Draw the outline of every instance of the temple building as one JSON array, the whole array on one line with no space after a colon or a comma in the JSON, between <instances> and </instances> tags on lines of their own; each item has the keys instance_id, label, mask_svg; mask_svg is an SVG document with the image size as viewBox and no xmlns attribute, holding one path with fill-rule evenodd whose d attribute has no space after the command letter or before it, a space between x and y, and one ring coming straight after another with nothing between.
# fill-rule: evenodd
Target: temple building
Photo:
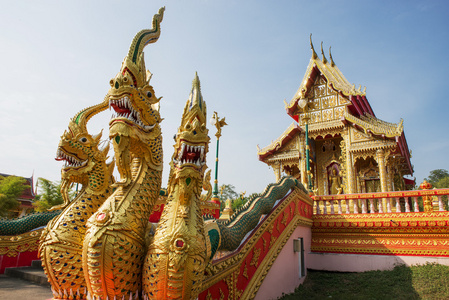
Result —
<instances>
[{"instance_id":1,"label":"temple building","mask_svg":"<svg viewBox=\"0 0 449 300\"><path fill-rule=\"evenodd\" d=\"M414 181L403 177L407 175L413 175L413 167L410 161L411 156L404 133L403 120L398 123L389 123L377 118L367 99L365 91L349 83L334 62L330 51L328 61L321 47L322 59L318 57L311 41L312 55L303 80L291 101L285 104L286 111L295 121L280 137L262 149L258 148L258 159L273 168L277 181L283 173L294 176L307 186L310 178L310 187L316 195L322 195L395 191L414 188ZM309 173L307 167L306 152L309 148ZM308 133L308 143L305 141Z\"/></svg>"},{"instance_id":2,"label":"temple building","mask_svg":"<svg viewBox=\"0 0 449 300\"><path fill-rule=\"evenodd\" d=\"M34 174L30 177L21 177L26 180L24 183L25 187L21 195L17 199L20 205L16 209L12 210L10 216L15 218L24 216L28 214L34 210L33 203L36 196L35 190L33 190L34 182ZM0 173L0 177L16 176L14 175Z\"/></svg>"}]
</instances>

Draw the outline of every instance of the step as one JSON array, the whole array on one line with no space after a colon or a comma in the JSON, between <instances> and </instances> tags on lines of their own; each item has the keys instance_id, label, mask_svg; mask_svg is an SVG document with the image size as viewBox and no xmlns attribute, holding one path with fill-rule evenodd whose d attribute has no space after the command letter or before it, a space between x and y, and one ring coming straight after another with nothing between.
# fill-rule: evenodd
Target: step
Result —
<instances>
[{"instance_id":1,"label":"step","mask_svg":"<svg viewBox=\"0 0 449 300\"><path fill-rule=\"evenodd\" d=\"M50 285L44 272L42 268L26 267L17 267L15 268L6 268L5 271L5 275L9 276L10 277L20 278L29 281L42 285L46 286L50 286Z\"/></svg>"},{"instance_id":2,"label":"step","mask_svg":"<svg viewBox=\"0 0 449 300\"><path fill-rule=\"evenodd\" d=\"M44 270L43 269L41 260L33 260L31 264L31 267L38 269Z\"/></svg>"}]
</instances>

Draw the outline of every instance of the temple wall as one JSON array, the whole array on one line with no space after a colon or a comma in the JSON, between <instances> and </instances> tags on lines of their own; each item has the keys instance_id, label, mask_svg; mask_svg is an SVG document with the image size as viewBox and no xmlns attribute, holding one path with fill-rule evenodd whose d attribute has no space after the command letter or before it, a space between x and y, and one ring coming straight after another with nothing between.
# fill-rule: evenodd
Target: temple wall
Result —
<instances>
[{"instance_id":1,"label":"temple wall","mask_svg":"<svg viewBox=\"0 0 449 300\"><path fill-rule=\"evenodd\" d=\"M375 255L327 253L308 253L308 268L315 270L335 271L342 272L362 272L376 270L390 270L399 265L405 265L409 266L418 264L435 263L449 266L449 257L410 256Z\"/></svg>"},{"instance_id":2,"label":"temple wall","mask_svg":"<svg viewBox=\"0 0 449 300\"><path fill-rule=\"evenodd\" d=\"M285 245L269 271L258 291L255 298L257 300L276 299L284 294L292 293L298 285L302 284L306 277L304 276L300 278L299 275L300 254L293 251L293 240L302 237L304 241L304 262L307 269L310 260L311 232L310 228L299 226L294 231Z\"/></svg>"}]
</instances>

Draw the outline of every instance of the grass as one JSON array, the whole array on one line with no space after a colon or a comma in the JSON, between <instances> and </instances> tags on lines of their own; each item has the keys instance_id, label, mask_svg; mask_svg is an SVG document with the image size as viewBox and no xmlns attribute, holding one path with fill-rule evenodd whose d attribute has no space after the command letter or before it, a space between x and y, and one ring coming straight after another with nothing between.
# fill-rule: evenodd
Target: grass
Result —
<instances>
[{"instance_id":1,"label":"grass","mask_svg":"<svg viewBox=\"0 0 449 300\"><path fill-rule=\"evenodd\" d=\"M281 298L282 300L303 299L361 299L365 300L388 299L402 299L406 300L417 299L449 299L449 266L428 263L428 264L409 267L403 266L396 266L392 271L371 271L360 273L351 273L325 272L308 270L307 277L302 285L297 288L293 294L286 295Z\"/></svg>"}]
</instances>

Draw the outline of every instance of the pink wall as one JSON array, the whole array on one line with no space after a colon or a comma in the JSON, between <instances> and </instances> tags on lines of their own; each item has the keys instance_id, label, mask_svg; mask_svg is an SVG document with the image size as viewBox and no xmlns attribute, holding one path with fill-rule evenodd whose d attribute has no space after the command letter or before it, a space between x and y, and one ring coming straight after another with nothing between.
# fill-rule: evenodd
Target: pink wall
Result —
<instances>
[{"instance_id":1,"label":"pink wall","mask_svg":"<svg viewBox=\"0 0 449 300\"><path fill-rule=\"evenodd\" d=\"M295 253L293 250L293 240L302 237L304 241L304 260L306 268L308 267L309 256L311 244L311 229L306 227L297 227L279 254L269 271L258 291L255 298L257 300L276 299L284 294L292 293L298 285L302 283L305 277L299 278L299 253Z\"/></svg>"},{"instance_id":2,"label":"pink wall","mask_svg":"<svg viewBox=\"0 0 449 300\"><path fill-rule=\"evenodd\" d=\"M343 254L325 253L309 253L307 263L307 267L311 269L318 270L349 272L361 272L375 270L392 270L396 265L400 265L404 264L408 266L419 264L424 264L427 262L433 262L444 265L449 265L449 258L445 257L417 256L404 256L382 255Z\"/></svg>"}]
</instances>

